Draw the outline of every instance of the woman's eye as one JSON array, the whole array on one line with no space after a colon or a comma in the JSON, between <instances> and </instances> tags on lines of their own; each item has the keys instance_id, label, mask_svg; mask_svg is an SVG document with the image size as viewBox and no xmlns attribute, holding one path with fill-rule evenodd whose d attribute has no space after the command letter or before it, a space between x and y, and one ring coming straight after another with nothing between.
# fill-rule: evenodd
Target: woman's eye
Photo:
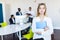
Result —
<instances>
[{"instance_id":1,"label":"woman's eye","mask_svg":"<svg viewBox=\"0 0 60 40\"><path fill-rule=\"evenodd\" d=\"M45 9L44 7L43 9Z\"/></svg>"},{"instance_id":2,"label":"woman's eye","mask_svg":"<svg viewBox=\"0 0 60 40\"><path fill-rule=\"evenodd\" d=\"M46 9L44 8L38 8L41 9Z\"/></svg>"},{"instance_id":3,"label":"woman's eye","mask_svg":"<svg viewBox=\"0 0 60 40\"><path fill-rule=\"evenodd\" d=\"M41 9L40 7L39 9Z\"/></svg>"}]
</instances>

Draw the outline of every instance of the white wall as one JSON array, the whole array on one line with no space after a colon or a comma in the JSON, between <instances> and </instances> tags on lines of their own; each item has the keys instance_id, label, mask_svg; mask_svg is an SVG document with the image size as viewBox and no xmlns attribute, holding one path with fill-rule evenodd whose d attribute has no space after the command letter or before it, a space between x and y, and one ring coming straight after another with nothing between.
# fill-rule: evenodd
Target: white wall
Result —
<instances>
[{"instance_id":1,"label":"white wall","mask_svg":"<svg viewBox=\"0 0 60 40\"><path fill-rule=\"evenodd\" d=\"M55 26L56 26L60 27L60 1L59 3L60 0L50 0L52 1L48 2L48 13L47 11L48 15L52 18L54 25Z\"/></svg>"},{"instance_id":2,"label":"white wall","mask_svg":"<svg viewBox=\"0 0 60 40\"><path fill-rule=\"evenodd\" d=\"M27 10L30 5L36 13L36 11L38 3L44 2L45 4L46 2L47 8L47 12L48 16L52 18L54 27L57 27L58 26L59 28L60 24L60 17L59 19L60 15L60 0L36 0L36 2L33 1L35 0L5 0L6 4L8 4L10 6L6 8L8 8L6 11L7 14L6 15L9 13L12 14L16 14L17 9L19 6L22 10L23 11ZM8 11L9 11L9 12L8 13ZM8 19L8 18L7 17L7 19Z\"/></svg>"},{"instance_id":3,"label":"white wall","mask_svg":"<svg viewBox=\"0 0 60 40\"><path fill-rule=\"evenodd\" d=\"M11 14L11 9L9 4L5 4L5 15L7 23L9 23L9 19Z\"/></svg>"}]
</instances>

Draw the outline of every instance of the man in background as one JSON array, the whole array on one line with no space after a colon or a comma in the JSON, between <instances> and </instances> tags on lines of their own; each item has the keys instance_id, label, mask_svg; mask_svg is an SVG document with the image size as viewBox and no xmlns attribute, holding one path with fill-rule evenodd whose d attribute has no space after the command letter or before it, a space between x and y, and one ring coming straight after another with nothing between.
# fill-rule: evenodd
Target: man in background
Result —
<instances>
[{"instance_id":1,"label":"man in background","mask_svg":"<svg viewBox=\"0 0 60 40\"><path fill-rule=\"evenodd\" d=\"M18 8L18 12L17 10L16 14L18 16L22 15L21 8Z\"/></svg>"},{"instance_id":2,"label":"man in background","mask_svg":"<svg viewBox=\"0 0 60 40\"><path fill-rule=\"evenodd\" d=\"M35 14L33 13L35 12L33 12L31 7L29 7L29 11L28 9L27 14L29 18L29 20L27 21L32 23L33 18Z\"/></svg>"},{"instance_id":3,"label":"man in background","mask_svg":"<svg viewBox=\"0 0 60 40\"><path fill-rule=\"evenodd\" d=\"M10 25L11 24L15 24L15 19L14 15L11 15L10 19L9 20Z\"/></svg>"}]
</instances>

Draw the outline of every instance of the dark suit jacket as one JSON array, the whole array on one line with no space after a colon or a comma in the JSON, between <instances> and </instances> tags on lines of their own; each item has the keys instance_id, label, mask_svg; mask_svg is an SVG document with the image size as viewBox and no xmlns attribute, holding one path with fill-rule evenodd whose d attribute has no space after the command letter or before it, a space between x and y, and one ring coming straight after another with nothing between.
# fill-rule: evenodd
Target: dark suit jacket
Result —
<instances>
[{"instance_id":1,"label":"dark suit jacket","mask_svg":"<svg viewBox=\"0 0 60 40\"><path fill-rule=\"evenodd\" d=\"M22 15L22 12L18 13L20 12L16 12L16 15Z\"/></svg>"},{"instance_id":2,"label":"dark suit jacket","mask_svg":"<svg viewBox=\"0 0 60 40\"><path fill-rule=\"evenodd\" d=\"M12 18L11 17L9 20L10 24L16 24L14 23L13 22ZM15 17L14 20L15 21Z\"/></svg>"}]
</instances>

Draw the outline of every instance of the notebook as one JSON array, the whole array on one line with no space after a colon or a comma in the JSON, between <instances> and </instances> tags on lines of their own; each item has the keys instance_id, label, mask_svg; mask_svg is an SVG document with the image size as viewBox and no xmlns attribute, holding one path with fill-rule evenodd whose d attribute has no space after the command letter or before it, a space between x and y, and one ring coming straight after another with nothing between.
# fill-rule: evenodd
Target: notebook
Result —
<instances>
[{"instance_id":1,"label":"notebook","mask_svg":"<svg viewBox=\"0 0 60 40\"><path fill-rule=\"evenodd\" d=\"M36 22L36 28L39 29L44 29L47 25L46 21L42 21L44 22Z\"/></svg>"}]
</instances>

